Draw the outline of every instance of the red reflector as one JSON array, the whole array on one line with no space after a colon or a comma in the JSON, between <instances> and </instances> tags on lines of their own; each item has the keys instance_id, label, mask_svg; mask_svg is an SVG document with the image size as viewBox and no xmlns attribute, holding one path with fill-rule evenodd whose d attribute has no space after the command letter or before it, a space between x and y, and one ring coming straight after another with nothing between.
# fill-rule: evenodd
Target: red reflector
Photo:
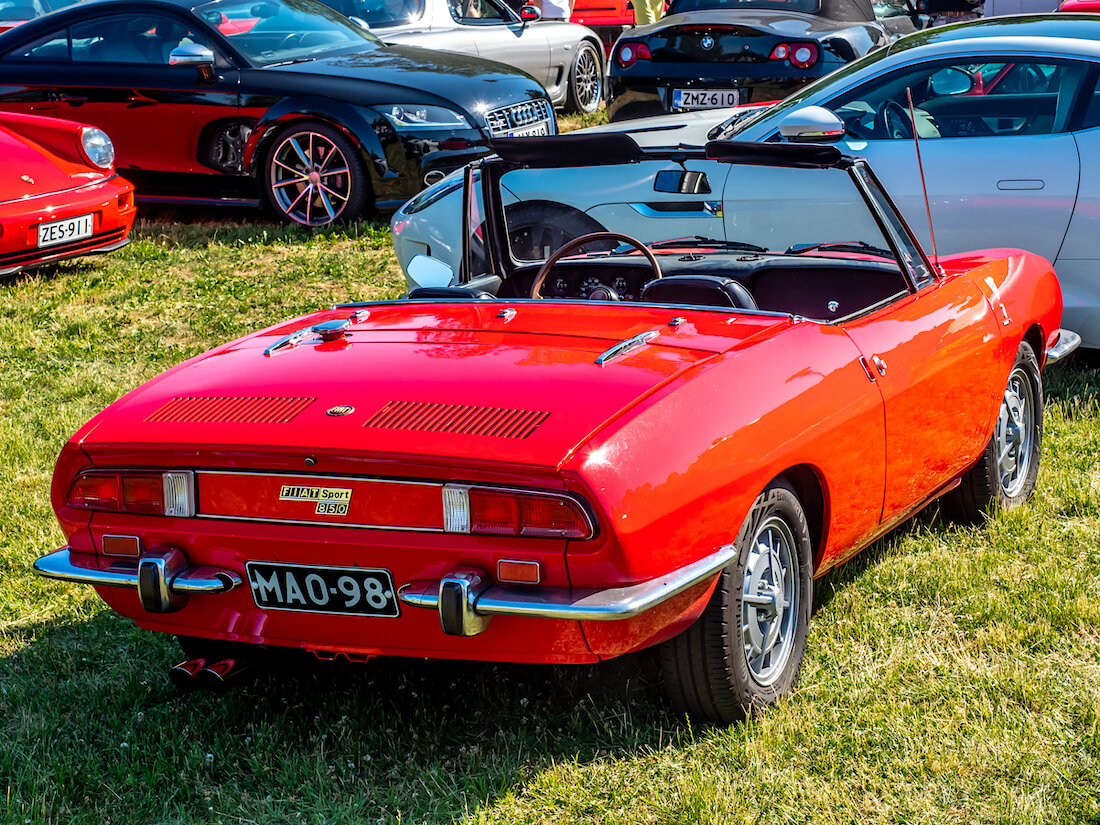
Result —
<instances>
[{"instance_id":1,"label":"red reflector","mask_svg":"<svg viewBox=\"0 0 1100 825\"><path fill-rule=\"evenodd\" d=\"M498 560L497 573L497 579L501 582L528 584L538 584L542 578L539 562L530 561Z\"/></svg>"},{"instance_id":2,"label":"red reflector","mask_svg":"<svg viewBox=\"0 0 1100 825\"><path fill-rule=\"evenodd\" d=\"M138 557L141 553L141 542L138 536L104 535L102 539L102 552L107 556Z\"/></svg>"},{"instance_id":3,"label":"red reflector","mask_svg":"<svg viewBox=\"0 0 1100 825\"><path fill-rule=\"evenodd\" d=\"M122 475L123 501L123 510L130 513L163 514L164 510L163 485L162 477L158 474L154 476L144 475Z\"/></svg>"},{"instance_id":4,"label":"red reflector","mask_svg":"<svg viewBox=\"0 0 1100 825\"><path fill-rule=\"evenodd\" d=\"M471 489L469 493L470 509L470 529L472 533L511 535L518 535L518 502L515 494L490 492L483 490Z\"/></svg>"},{"instance_id":5,"label":"red reflector","mask_svg":"<svg viewBox=\"0 0 1100 825\"><path fill-rule=\"evenodd\" d=\"M110 511L117 511L121 509L122 495L121 484L119 476L114 474L85 474L80 476L74 481L69 494L69 502L71 506L90 509Z\"/></svg>"}]
</instances>

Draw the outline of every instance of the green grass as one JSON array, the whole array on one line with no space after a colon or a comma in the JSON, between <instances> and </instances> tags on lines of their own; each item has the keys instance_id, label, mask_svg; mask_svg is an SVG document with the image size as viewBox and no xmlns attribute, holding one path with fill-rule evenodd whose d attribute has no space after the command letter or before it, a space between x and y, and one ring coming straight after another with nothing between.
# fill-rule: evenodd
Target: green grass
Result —
<instances>
[{"instance_id":1,"label":"green grass","mask_svg":"<svg viewBox=\"0 0 1100 825\"><path fill-rule=\"evenodd\" d=\"M63 542L47 501L53 460L70 432L122 393L185 357L274 320L340 301L399 295L402 282L383 225L312 234L270 226L143 224L130 247L111 256L60 265L0 284L0 821L14 823L358 823L469 820L488 823L901 822L1100 823L1100 372L1063 366L1047 373L1046 453L1037 496L1029 506L966 530L945 524L933 508L819 583L803 675L794 694L757 718L728 728L695 727L666 710L646 654L590 668L503 666L394 660L359 666L298 668L268 673L227 696L177 693L168 682L165 669L180 658L173 640L136 629L104 608L90 589L39 579L29 571L32 560Z\"/></svg>"}]
</instances>

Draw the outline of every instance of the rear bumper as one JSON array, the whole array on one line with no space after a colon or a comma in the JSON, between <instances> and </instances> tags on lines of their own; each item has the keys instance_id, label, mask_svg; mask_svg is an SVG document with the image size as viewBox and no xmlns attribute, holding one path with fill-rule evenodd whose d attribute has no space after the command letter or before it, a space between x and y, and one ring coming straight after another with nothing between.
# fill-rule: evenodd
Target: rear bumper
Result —
<instances>
[{"instance_id":1,"label":"rear bumper","mask_svg":"<svg viewBox=\"0 0 1100 825\"><path fill-rule=\"evenodd\" d=\"M1061 360L1077 349L1082 343L1082 337L1075 332L1059 328L1055 342L1046 349L1044 365L1048 366Z\"/></svg>"},{"instance_id":2,"label":"rear bumper","mask_svg":"<svg viewBox=\"0 0 1100 825\"><path fill-rule=\"evenodd\" d=\"M457 569L437 581L410 582L399 589L399 599L407 605L438 611L444 631L451 635L475 635L483 630L493 615L581 621L619 621L639 616L713 576L736 559L737 551L732 545L724 545L714 553L662 576L630 586L602 589L542 588L489 585L487 574L475 569Z\"/></svg>"},{"instance_id":3,"label":"rear bumper","mask_svg":"<svg viewBox=\"0 0 1100 825\"><path fill-rule=\"evenodd\" d=\"M817 77L815 76L783 77L699 79L640 78L610 76L608 83L608 117L612 121L665 114L682 111L673 107L673 89L741 89L739 105L781 99Z\"/></svg>"}]
</instances>

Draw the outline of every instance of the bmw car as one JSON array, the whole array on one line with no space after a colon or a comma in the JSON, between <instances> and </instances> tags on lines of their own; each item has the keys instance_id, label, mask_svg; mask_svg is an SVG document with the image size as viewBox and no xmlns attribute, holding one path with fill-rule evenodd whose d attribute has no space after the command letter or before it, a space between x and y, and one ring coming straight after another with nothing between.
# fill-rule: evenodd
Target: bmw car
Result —
<instances>
[{"instance_id":1,"label":"bmw car","mask_svg":"<svg viewBox=\"0 0 1100 825\"><path fill-rule=\"evenodd\" d=\"M108 131L116 144L118 169L135 184L139 198L200 203L266 203L283 219L314 226L355 219L377 209L393 209L429 181L487 152L490 137L555 133L554 109L538 81L513 68L474 57L405 46L388 46L335 11L313 0L89 0L18 26L0 36L0 110L75 119Z\"/></svg>"}]
</instances>

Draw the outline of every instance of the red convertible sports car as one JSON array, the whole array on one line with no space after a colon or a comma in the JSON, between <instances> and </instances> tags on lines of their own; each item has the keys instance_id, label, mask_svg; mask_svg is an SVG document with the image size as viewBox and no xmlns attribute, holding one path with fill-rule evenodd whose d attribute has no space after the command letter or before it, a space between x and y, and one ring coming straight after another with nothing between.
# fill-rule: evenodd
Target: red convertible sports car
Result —
<instances>
[{"instance_id":1,"label":"red convertible sports car","mask_svg":"<svg viewBox=\"0 0 1100 825\"><path fill-rule=\"evenodd\" d=\"M1042 368L1071 350L1079 339L1060 330L1061 291L1048 261L1018 250L983 250L930 262L865 162L828 146L715 142L704 151L740 180L741 202L723 205L743 241L680 240L648 247L623 235L597 234L613 250L571 257L576 240L542 261L517 261L502 227L508 173L529 166L636 163L639 174L682 175L689 150L644 153L623 133L497 141L498 153L466 176L468 243L459 286L417 288L401 300L337 306L262 330L189 360L121 398L80 429L59 455L51 498L69 544L35 563L43 575L94 585L110 606L147 629L179 635L189 658L173 670L179 683L221 682L264 651L303 649L321 658L406 656L544 663L591 663L659 644L665 683L676 707L703 719L726 722L789 691L800 669L815 579L941 495L948 513L973 520L987 507L1020 505L1033 490L1042 449ZM805 193L803 214L770 194L794 187ZM426 257L416 267L446 269Z\"/></svg>"},{"instance_id":2,"label":"red convertible sports car","mask_svg":"<svg viewBox=\"0 0 1100 825\"><path fill-rule=\"evenodd\" d=\"M28 267L68 257L112 251L126 245L135 214L133 186L115 173L113 144L102 130L72 122L30 115L0 114L0 155L5 161L0 183L0 277Z\"/></svg>"}]
</instances>

